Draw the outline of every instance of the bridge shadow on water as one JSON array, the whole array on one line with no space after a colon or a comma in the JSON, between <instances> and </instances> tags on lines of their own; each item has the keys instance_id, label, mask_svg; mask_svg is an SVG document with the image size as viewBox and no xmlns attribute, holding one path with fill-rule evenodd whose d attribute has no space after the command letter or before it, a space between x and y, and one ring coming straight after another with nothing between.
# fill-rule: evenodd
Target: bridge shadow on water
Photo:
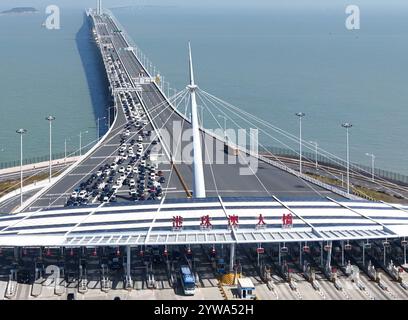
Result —
<instances>
[{"instance_id":1,"label":"bridge shadow on water","mask_svg":"<svg viewBox=\"0 0 408 320\"><path fill-rule=\"evenodd\" d=\"M92 26L88 17L84 14L82 26L76 34L75 40L85 74L95 117L95 128L96 126L96 119L106 117L108 120L108 108L114 104L109 92L109 82L104 67L102 57L93 38L92 31ZM102 120L99 122L100 128L100 133L101 135L105 133L107 129L107 120Z\"/></svg>"}]
</instances>

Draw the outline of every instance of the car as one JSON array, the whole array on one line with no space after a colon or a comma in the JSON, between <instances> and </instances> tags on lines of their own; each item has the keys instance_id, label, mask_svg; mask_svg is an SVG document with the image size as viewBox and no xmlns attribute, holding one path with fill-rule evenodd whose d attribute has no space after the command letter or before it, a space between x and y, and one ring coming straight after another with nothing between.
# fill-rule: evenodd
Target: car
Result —
<instances>
[{"instance_id":1,"label":"car","mask_svg":"<svg viewBox=\"0 0 408 320\"><path fill-rule=\"evenodd\" d=\"M129 165L126 167L126 171L129 172L131 172L133 168L131 167L133 166Z\"/></svg>"},{"instance_id":2,"label":"car","mask_svg":"<svg viewBox=\"0 0 408 320\"><path fill-rule=\"evenodd\" d=\"M32 276L31 278L31 274L30 270L22 269L17 271L17 282L19 283L26 284L30 283Z\"/></svg>"},{"instance_id":3,"label":"car","mask_svg":"<svg viewBox=\"0 0 408 320\"><path fill-rule=\"evenodd\" d=\"M160 183L164 183L165 181L165 177L163 176L159 178L158 182Z\"/></svg>"},{"instance_id":4,"label":"car","mask_svg":"<svg viewBox=\"0 0 408 320\"><path fill-rule=\"evenodd\" d=\"M120 173L124 173L125 172L125 168L122 166L121 166L118 171Z\"/></svg>"},{"instance_id":5,"label":"car","mask_svg":"<svg viewBox=\"0 0 408 320\"><path fill-rule=\"evenodd\" d=\"M67 296L67 300L75 300L75 296L74 293L68 293Z\"/></svg>"},{"instance_id":6,"label":"car","mask_svg":"<svg viewBox=\"0 0 408 320\"><path fill-rule=\"evenodd\" d=\"M87 193L87 191L85 190L81 190L81 191L78 196L78 197L82 199L86 197Z\"/></svg>"},{"instance_id":7,"label":"car","mask_svg":"<svg viewBox=\"0 0 408 320\"><path fill-rule=\"evenodd\" d=\"M77 191L73 191L71 194L71 198L76 199L78 196L78 192Z\"/></svg>"},{"instance_id":8,"label":"car","mask_svg":"<svg viewBox=\"0 0 408 320\"><path fill-rule=\"evenodd\" d=\"M103 202L107 203L108 201L109 203L109 197L108 196L104 196L103 198Z\"/></svg>"},{"instance_id":9,"label":"car","mask_svg":"<svg viewBox=\"0 0 408 320\"><path fill-rule=\"evenodd\" d=\"M102 175L102 171L100 170L99 169L96 173L96 174L98 177Z\"/></svg>"},{"instance_id":10,"label":"car","mask_svg":"<svg viewBox=\"0 0 408 320\"><path fill-rule=\"evenodd\" d=\"M159 170L157 173L158 176L161 177L163 176L163 171Z\"/></svg>"}]
</instances>

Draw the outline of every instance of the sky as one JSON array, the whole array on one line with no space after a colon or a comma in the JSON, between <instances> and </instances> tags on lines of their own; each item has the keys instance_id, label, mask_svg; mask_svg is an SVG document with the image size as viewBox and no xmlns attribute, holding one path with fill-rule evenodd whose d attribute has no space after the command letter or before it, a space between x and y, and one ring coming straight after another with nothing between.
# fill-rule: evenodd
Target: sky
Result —
<instances>
[{"instance_id":1,"label":"sky","mask_svg":"<svg viewBox=\"0 0 408 320\"><path fill-rule=\"evenodd\" d=\"M332 6L346 6L350 4L382 9L386 9L403 6L408 8L408 1L404 0L103 0L103 4L110 8L115 7L135 5L160 5L209 7L250 7L254 8L259 7L283 8L294 9L321 8L326 8ZM20 6L32 6L39 9L51 4L59 5L62 7L94 7L97 0L1 0L0 7L2 10Z\"/></svg>"}]
</instances>

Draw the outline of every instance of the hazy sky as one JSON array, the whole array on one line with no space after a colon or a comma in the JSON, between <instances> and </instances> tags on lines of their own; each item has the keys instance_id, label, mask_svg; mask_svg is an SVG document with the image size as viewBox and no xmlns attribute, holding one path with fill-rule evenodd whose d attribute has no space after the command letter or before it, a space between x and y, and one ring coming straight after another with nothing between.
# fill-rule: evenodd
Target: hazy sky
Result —
<instances>
[{"instance_id":1,"label":"hazy sky","mask_svg":"<svg viewBox=\"0 0 408 320\"><path fill-rule=\"evenodd\" d=\"M368 7L378 7L386 9L403 6L408 8L408 1L404 0L103 0L103 4L109 7L136 5L176 5L183 6L222 7L271 7L300 8L304 9L309 8L337 6L344 6L352 4ZM64 7L94 7L97 0L1 0L0 9L6 9L11 7L24 6L30 6L42 8L50 4L55 4Z\"/></svg>"}]
</instances>

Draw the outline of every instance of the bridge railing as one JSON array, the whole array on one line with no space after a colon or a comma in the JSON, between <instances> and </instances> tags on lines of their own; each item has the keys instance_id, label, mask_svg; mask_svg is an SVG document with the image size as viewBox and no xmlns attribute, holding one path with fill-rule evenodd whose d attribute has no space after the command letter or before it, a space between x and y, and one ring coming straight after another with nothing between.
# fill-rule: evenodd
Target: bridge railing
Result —
<instances>
[{"instance_id":1,"label":"bridge railing","mask_svg":"<svg viewBox=\"0 0 408 320\"><path fill-rule=\"evenodd\" d=\"M378 168L375 168L374 171L375 176L394 182L400 183L408 185L408 176L403 174L382 169ZM317 158L318 164L328 166L340 170L344 171L347 165L346 161L340 160L333 161L333 160L318 153ZM265 148L276 156L289 157L287 158L299 159L299 154L293 150L285 148L271 146ZM358 173L367 177L371 177L372 167L356 163L350 163L350 168ZM304 161L306 159L312 162L316 160L316 154L312 152L307 152L303 151L302 153Z\"/></svg>"},{"instance_id":2,"label":"bridge railing","mask_svg":"<svg viewBox=\"0 0 408 320\"><path fill-rule=\"evenodd\" d=\"M37 156L23 159L23 165L27 165L31 164L40 163L45 161L49 161L49 155L40 155L42 156ZM19 167L20 165L20 160L12 160L10 161L0 162L0 169L3 169L15 167ZM64 159L65 157L65 153L63 152L59 152L57 153L53 153L52 156L52 160L60 159ZM67 152L67 158L72 157L76 157L80 155L80 154L79 150L76 150ZM82 149L82 154L86 153L87 151L91 149L92 145L88 145L90 146L84 146Z\"/></svg>"}]
</instances>

